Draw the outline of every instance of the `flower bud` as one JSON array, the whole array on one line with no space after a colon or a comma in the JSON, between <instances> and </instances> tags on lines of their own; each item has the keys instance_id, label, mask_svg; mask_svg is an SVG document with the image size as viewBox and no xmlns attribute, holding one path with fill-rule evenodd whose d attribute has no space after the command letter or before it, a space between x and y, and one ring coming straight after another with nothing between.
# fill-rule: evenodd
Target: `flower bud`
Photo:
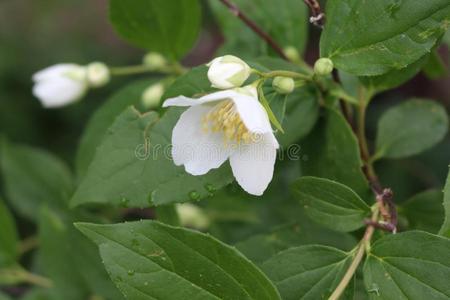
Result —
<instances>
[{"instance_id":1,"label":"flower bud","mask_svg":"<svg viewBox=\"0 0 450 300\"><path fill-rule=\"evenodd\" d=\"M208 73L208 78L212 84L213 87L220 89L228 89L232 88L239 87L247 80L251 73L251 68L244 61L237 57L231 55L227 55L221 57L215 58L212 62L208 64L209 68Z\"/></svg>"},{"instance_id":2,"label":"flower bud","mask_svg":"<svg viewBox=\"0 0 450 300\"><path fill-rule=\"evenodd\" d=\"M98 62L92 62L94 63L90 63L87 67L87 80L90 87L101 87L107 84L110 80L110 73L109 69L104 63Z\"/></svg>"},{"instance_id":3,"label":"flower bud","mask_svg":"<svg viewBox=\"0 0 450 300\"><path fill-rule=\"evenodd\" d=\"M89 88L86 80L87 74L86 67L75 64L65 64L59 64L48 67L34 74L32 78L34 83L33 89L33 93L40 101L45 108L57 108L65 106L75 102L81 99Z\"/></svg>"},{"instance_id":4,"label":"flower bud","mask_svg":"<svg viewBox=\"0 0 450 300\"><path fill-rule=\"evenodd\" d=\"M330 75L333 70L334 66L332 61L328 58L321 58L315 62L314 67L314 71L316 75L323 76Z\"/></svg>"},{"instance_id":5,"label":"flower bud","mask_svg":"<svg viewBox=\"0 0 450 300\"><path fill-rule=\"evenodd\" d=\"M162 55L160 53L154 52L149 52L144 56L143 61L144 65L148 66L155 70L161 69L162 67L166 66L167 62L166 58Z\"/></svg>"},{"instance_id":6,"label":"flower bud","mask_svg":"<svg viewBox=\"0 0 450 300\"><path fill-rule=\"evenodd\" d=\"M142 95L141 102L143 106L147 109L156 108L160 103L162 97L165 91L164 85L161 83L156 83L146 88Z\"/></svg>"},{"instance_id":7,"label":"flower bud","mask_svg":"<svg viewBox=\"0 0 450 300\"><path fill-rule=\"evenodd\" d=\"M176 204L176 208L180 221L181 225L198 229L203 230L208 228L210 224L210 221L207 215L203 211L202 209L197 206L190 203L184 203L182 204Z\"/></svg>"},{"instance_id":8,"label":"flower bud","mask_svg":"<svg viewBox=\"0 0 450 300\"><path fill-rule=\"evenodd\" d=\"M298 51L295 47L291 46L289 46L283 49L285 50L283 51L285 55L289 60L293 62L297 62L300 61L300 55Z\"/></svg>"},{"instance_id":9,"label":"flower bud","mask_svg":"<svg viewBox=\"0 0 450 300\"><path fill-rule=\"evenodd\" d=\"M295 83L293 79L288 77L276 76L278 77L275 77L272 83L273 88L275 89L277 93L282 94L291 94L295 87Z\"/></svg>"}]
</instances>

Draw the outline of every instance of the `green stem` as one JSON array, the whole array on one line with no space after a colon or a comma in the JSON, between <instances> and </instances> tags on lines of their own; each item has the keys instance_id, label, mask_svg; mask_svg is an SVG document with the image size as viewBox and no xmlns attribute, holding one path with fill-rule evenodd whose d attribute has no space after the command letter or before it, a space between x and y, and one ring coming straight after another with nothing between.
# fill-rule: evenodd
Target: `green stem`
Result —
<instances>
[{"instance_id":1,"label":"green stem","mask_svg":"<svg viewBox=\"0 0 450 300\"><path fill-rule=\"evenodd\" d=\"M356 253L353 258L352 262L338 285L332 294L329 298L329 300L338 300L345 290L354 275L364 256L364 254L368 252L370 248L370 242L374 232L375 228L372 226L368 226L361 241L356 249ZM379 216L379 210L377 206L373 212L371 220L373 221L377 221Z\"/></svg>"},{"instance_id":2,"label":"green stem","mask_svg":"<svg viewBox=\"0 0 450 300\"><path fill-rule=\"evenodd\" d=\"M312 81L312 76L307 75L295 72L289 71L279 70L275 70L277 71L272 71L264 73L259 73L259 75L265 78L270 78L280 76L285 77L289 77L295 79L301 79L309 81Z\"/></svg>"},{"instance_id":3,"label":"green stem","mask_svg":"<svg viewBox=\"0 0 450 300\"><path fill-rule=\"evenodd\" d=\"M368 101L362 100L360 102L358 114L358 118L357 135L361 150L361 155L366 168L366 174L369 181L372 185L378 182L378 178L376 174L371 160L371 156L369 151L367 139L365 133L366 116L367 106Z\"/></svg>"},{"instance_id":4,"label":"green stem","mask_svg":"<svg viewBox=\"0 0 450 300\"><path fill-rule=\"evenodd\" d=\"M45 277L31 273L27 272L29 271L24 271L23 276L23 281L34 285L46 288L50 288L53 286L53 282L49 279Z\"/></svg>"},{"instance_id":5,"label":"green stem","mask_svg":"<svg viewBox=\"0 0 450 300\"><path fill-rule=\"evenodd\" d=\"M35 236L31 236L22 240L19 245L19 253L22 255L34 249L38 246L39 242L38 238Z\"/></svg>"},{"instance_id":6,"label":"green stem","mask_svg":"<svg viewBox=\"0 0 450 300\"><path fill-rule=\"evenodd\" d=\"M110 67L110 72L112 76L124 76L138 74L155 71L153 67L144 65L135 65L135 66L115 67Z\"/></svg>"}]
</instances>

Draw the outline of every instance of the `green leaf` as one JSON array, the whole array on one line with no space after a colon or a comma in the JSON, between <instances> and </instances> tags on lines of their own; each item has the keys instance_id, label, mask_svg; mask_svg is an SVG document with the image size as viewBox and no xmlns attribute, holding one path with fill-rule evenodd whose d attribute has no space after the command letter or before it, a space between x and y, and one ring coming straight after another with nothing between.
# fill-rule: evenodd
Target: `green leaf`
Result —
<instances>
[{"instance_id":1,"label":"green leaf","mask_svg":"<svg viewBox=\"0 0 450 300\"><path fill-rule=\"evenodd\" d=\"M132 299L187 299L193 297L197 299L248 299L269 300L280 299L277 291L270 281L250 262L235 249L224 244L208 235L185 229L173 227L152 221L141 221L112 225L99 225L83 223L76 224L78 228L99 246L101 255L108 272L123 294Z\"/></svg>"},{"instance_id":2,"label":"green leaf","mask_svg":"<svg viewBox=\"0 0 450 300\"><path fill-rule=\"evenodd\" d=\"M174 59L182 57L193 45L197 38L199 32L201 20L201 8L198 0L134 0L130 1L114 0L110 0L110 20L116 31L126 40L134 45L153 51L157 51L169 56Z\"/></svg>"},{"instance_id":3,"label":"green leaf","mask_svg":"<svg viewBox=\"0 0 450 300\"><path fill-rule=\"evenodd\" d=\"M313 177L307 177L305 176L300 178L292 184L292 189L295 195L304 207L307 215L317 222L331 229L344 232L356 230L364 225L364 220L370 213L370 207L352 190L346 186L334 181L326 179Z\"/></svg>"},{"instance_id":4,"label":"green leaf","mask_svg":"<svg viewBox=\"0 0 450 300\"><path fill-rule=\"evenodd\" d=\"M277 139L282 146L287 147L291 146L299 140L307 135L313 128L319 117L319 104L314 94L307 88L296 89L293 94L287 95L286 108L286 113L282 123L285 133L277 135Z\"/></svg>"},{"instance_id":5,"label":"green leaf","mask_svg":"<svg viewBox=\"0 0 450 300\"><path fill-rule=\"evenodd\" d=\"M445 63L439 54L438 49L434 49L430 55L426 63L423 67L423 70L427 77L433 80L444 77L449 74Z\"/></svg>"},{"instance_id":6,"label":"green leaf","mask_svg":"<svg viewBox=\"0 0 450 300\"><path fill-rule=\"evenodd\" d=\"M263 270L276 285L283 299L287 300L302 299L327 299L339 282L351 262L351 256L347 253L337 249L325 246L317 245L307 245L286 250L281 252L265 262L262 266Z\"/></svg>"},{"instance_id":7,"label":"green leaf","mask_svg":"<svg viewBox=\"0 0 450 300\"><path fill-rule=\"evenodd\" d=\"M448 282L450 274L450 240L420 231L411 231L393 235L388 235L376 241L373 245L364 265L364 279L367 290L372 290L372 295L371 299L403 299L407 300L440 299L450 299L450 288Z\"/></svg>"},{"instance_id":8,"label":"green leaf","mask_svg":"<svg viewBox=\"0 0 450 300\"><path fill-rule=\"evenodd\" d=\"M266 111L268 115L270 121L272 125L282 133L284 133L282 126L272 110L270 105L264 94L264 92L261 85L260 87L259 85L258 90L259 98L260 102Z\"/></svg>"},{"instance_id":9,"label":"green leaf","mask_svg":"<svg viewBox=\"0 0 450 300\"><path fill-rule=\"evenodd\" d=\"M306 6L302 3L296 0L281 0L277 1L267 0L236 0L232 1L277 42L283 48L290 46L294 47L301 53L304 51L308 37L308 11ZM272 52L264 41L243 23L219 1L209 1L212 10L217 19L225 37L225 44L220 51L221 53L232 54L247 58L251 58Z\"/></svg>"},{"instance_id":10,"label":"green leaf","mask_svg":"<svg viewBox=\"0 0 450 300\"><path fill-rule=\"evenodd\" d=\"M428 0L425 5L420 1L380 0L375 3L371 1L349 0L328 0L326 8L327 20L320 44L321 56L331 58L337 68L359 76L369 76L380 75L396 69L402 69L413 63L431 51L449 25L450 11L450 3L446 0Z\"/></svg>"},{"instance_id":11,"label":"green leaf","mask_svg":"<svg viewBox=\"0 0 450 300\"><path fill-rule=\"evenodd\" d=\"M177 210L175 205L165 205L161 206L155 207L156 219L161 222L171 225L176 226L180 226L180 221Z\"/></svg>"},{"instance_id":12,"label":"green leaf","mask_svg":"<svg viewBox=\"0 0 450 300\"><path fill-rule=\"evenodd\" d=\"M13 144L5 140L1 145L0 158L1 167L7 199L15 211L21 215L35 221L36 220L40 205L44 203L54 207L62 208L66 206L68 200L73 190L72 176L67 166L59 159L48 152L31 147Z\"/></svg>"},{"instance_id":13,"label":"green leaf","mask_svg":"<svg viewBox=\"0 0 450 300\"><path fill-rule=\"evenodd\" d=\"M448 129L448 117L445 108L441 105L430 100L420 99L413 99L407 101L388 110L379 120L376 144L376 158L400 158L414 155L424 151L432 147L442 140L446 134Z\"/></svg>"},{"instance_id":14,"label":"green leaf","mask_svg":"<svg viewBox=\"0 0 450 300\"><path fill-rule=\"evenodd\" d=\"M162 99L166 99L182 95L188 97L193 97L202 95L208 93L215 91L212 87L210 82L207 77L208 68L204 65L203 65L191 69L191 70L176 79L167 89L162 98Z\"/></svg>"},{"instance_id":15,"label":"green leaf","mask_svg":"<svg viewBox=\"0 0 450 300\"><path fill-rule=\"evenodd\" d=\"M51 296L49 291L45 289L37 288L33 288L20 298L20 300L56 300L58 299Z\"/></svg>"},{"instance_id":16,"label":"green leaf","mask_svg":"<svg viewBox=\"0 0 450 300\"><path fill-rule=\"evenodd\" d=\"M430 190L417 194L401 205L400 210L406 216L410 228L425 231L432 233L437 233L441 227L444 220L444 212L442 202L443 195L441 191L437 190Z\"/></svg>"},{"instance_id":17,"label":"green leaf","mask_svg":"<svg viewBox=\"0 0 450 300\"><path fill-rule=\"evenodd\" d=\"M310 221L306 218L294 224L290 224L277 227L268 233L254 235L249 238L238 243L234 246L253 262L259 265L278 253L289 248L312 244L320 244L339 248L345 250L351 250L356 244L356 239L351 235L330 230Z\"/></svg>"},{"instance_id":18,"label":"green leaf","mask_svg":"<svg viewBox=\"0 0 450 300\"><path fill-rule=\"evenodd\" d=\"M169 156L172 130L181 113L181 109L169 109L159 121L157 114L152 112L142 115L133 108L127 108L116 120L108 130L108 134L99 147L86 175L71 200L72 205L77 205L85 203L106 203L134 207L145 207L200 199L209 195L208 187L212 186L217 189L231 182L233 178L228 166L213 170L202 176L193 176L185 172L183 167L177 167Z\"/></svg>"},{"instance_id":19,"label":"green leaf","mask_svg":"<svg viewBox=\"0 0 450 300\"><path fill-rule=\"evenodd\" d=\"M0 263L0 267L12 265L15 262L18 255L18 235L14 218L5 204L1 198L0 201Z\"/></svg>"},{"instance_id":20,"label":"green leaf","mask_svg":"<svg viewBox=\"0 0 450 300\"><path fill-rule=\"evenodd\" d=\"M89 121L85 129L78 148L76 159L76 168L78 177L84 176L90 163L95 154L95 150L100 144L108 129L114 121L116 117L128 107L132 105L139 107L141 100L142 94L146 88L156 81L156 79L144 79L131 83L120 90L105 102L93 115Z\"/></svg>"},{"instance_id":21,"label":"green leaf","mask_svg":"<svg viewBox=\"0 0 450 300\"><path fill-rule=\"evenodd\" d=\"M444 199L443 204L445 212L445 219L443 224L439 232L439 234L450 238L450 173L449 173L444 189Z\"/></svg>"},{"instance_id":22,"label":"green leaf","mask_svg":"<svg viewBox=\"0 0 450 300\"><path fill-rule=\"evenodd\" d=\"M51 293L58 299L87 299L91 294L95 294L111 299L122 299L120 294L109 279L101 263L101 260L94 246L82 235L74 227L72 223L75 218L66 214L58 214L47 208L43 208L40 213L39 230L39 239L40 245L39 254L39 262L44 266L44 270L54 283ZM75 219L86 219L80 216Z\"/></svg>"},{"instance_id":23,"label":"green leaf","mask_svg":"<svg viewBox=\"0 0 450 300\"><path fill-rule=\"evenodd\" d=\"M390 71L382 75L375 76L371 76L359 77L360 81L370 90L376 93L379 93L391 89L395 88L403 84L411 79L418 73L429 58L429 55L426 55L417 61L411 64L404 68Z\"/></svg>"},{"instance_id":24,"label":"green leaf","mask_svg":"<svg viewBox=\"0 0 450 300\"><path fill-rule=\"evenodd\" d=\"M326 178L339 182L349 187L353 190L366 202L372 197L367 181L362 171L362 164L357 140L350 127L342 115L333 109L326 108L323 115L319 120L316 127L301 144L304 157L304 161L302 161L302 173L305 175Z\"/></svg>"},{"instance_id":25,"label":"green leaf","mask_svg":"<svg viewBox=\"0 0 450 300\"><path fill-rule=\"evenodd\" d=\"M11 298L7 295L2 293L1 291L0 293L0 300L9 300L13 299Z\"/></svg>"},{"instance_id":26,"label":"green leaf","mask_svg":"<svg viewBox=\"0 0 450 300\"><path fill-rule=\"evenodd\" d=\"M40 261L45 268L45 272L54 282L53 294L62 298L75 300L88 298L89 291L81 275L77 270L77 266L75 265L71 255L72 251L78 251L77 246L72 248L68 238L68 231L67 224L59 217L48 209L42 209L39 224L39 236L40 246L39 257Z\"/></svg>"}]
</instances>

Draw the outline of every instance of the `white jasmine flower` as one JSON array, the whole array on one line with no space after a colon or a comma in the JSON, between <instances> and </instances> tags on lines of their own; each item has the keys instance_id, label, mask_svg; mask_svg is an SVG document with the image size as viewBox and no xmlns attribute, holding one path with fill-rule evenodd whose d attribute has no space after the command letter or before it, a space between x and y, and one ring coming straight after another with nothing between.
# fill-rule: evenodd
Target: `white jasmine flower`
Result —
<instances>
[{"instance_id":1,"label":"white jasmine flower","mask_svg":"<svg viewBox=\"0 0 450 300\"><path fill-rule=\"evenodd\" d=\"M242 86L243 83L247 80L251 73L251 68L242 60L237 57L230 55L220 57L216 58L208 64L209 68L207 75L213 87L220 89L228 89Z\"/></svg>"},{"instance_id":2,"label":"white jasmine flower","mask_svg":"<svg viewBox=\"0 0 450 300\"><path fill-rule=\"evenodd\" d=\"M277 150L279 145L273 133L267 113L258 100L256 88L252 86L242 88L217 92L195 99L182 96L166 100L162 106L185 106L189 107L180 117L173 130L172 137L172 154L175 165L184 165L186 171L193 175L203 175L212 169L220 167L225 161L229 159L233 174L237 181L244 190L253 195L262 195L272 179Z\"/></svg>"},{"instance_id":3,"label":"white jasmine flower","mask_svg":"<svg viewBox=\"0 0 450 300\"><path fill-rule=\"evenodd\" d=\"M88 83L86 79L86 68L75 64L57 64L35 73L32 78L34 82L33 93L40 101L45 108L52 108L61 107L77 101L84 95L88 87Z\"/></svg>"}]
</instances>

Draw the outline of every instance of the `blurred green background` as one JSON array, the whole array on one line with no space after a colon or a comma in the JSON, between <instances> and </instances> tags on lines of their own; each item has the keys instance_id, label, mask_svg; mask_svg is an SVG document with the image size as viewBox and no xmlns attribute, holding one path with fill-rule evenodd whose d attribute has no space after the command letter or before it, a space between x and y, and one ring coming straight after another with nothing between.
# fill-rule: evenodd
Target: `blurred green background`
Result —
<instances>
[{"instance_id":1,"label":"blurred green background","mask_svg":"<svg viewBox=\"0 0 450 300\"><path fill-rule=\"evenodd\" d=\"M143 52L129 47L116 36L108 22L106 0L41 0L37 1L21 0L1 0L0 8L0 131L13 141L26 143L45 148L58 154L71 163L83 127L91 114L113 90L124 83L124 78L113 80L112 84L102 89L91 91L84 101L63 109L45 110L31 93L32 86L31 77L33 73L47 66L61 62L70 62L85 64L96 60L100 60L112 65L138 63Z\"/></svg>"}]
</instances>

